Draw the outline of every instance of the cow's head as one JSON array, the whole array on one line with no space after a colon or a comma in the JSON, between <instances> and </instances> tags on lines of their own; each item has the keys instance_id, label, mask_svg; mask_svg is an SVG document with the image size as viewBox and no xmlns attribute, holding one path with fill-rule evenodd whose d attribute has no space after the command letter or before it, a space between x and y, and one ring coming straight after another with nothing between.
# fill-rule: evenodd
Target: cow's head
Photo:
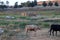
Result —
<instances>
[{"instance_id":1,"label":"cow's head","mask_svg":"<svg viewBox=\"0 0 60 40\"><path fill-rule=\"evenodd\" d=\"M39 27L37 27L37 30L41 30L41 28Z\"/></svg>"}]
</instances>

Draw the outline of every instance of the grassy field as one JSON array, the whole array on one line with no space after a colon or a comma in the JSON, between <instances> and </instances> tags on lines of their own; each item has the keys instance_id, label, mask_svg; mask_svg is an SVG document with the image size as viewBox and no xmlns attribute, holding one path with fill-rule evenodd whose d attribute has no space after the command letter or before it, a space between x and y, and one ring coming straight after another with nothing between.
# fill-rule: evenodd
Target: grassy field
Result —
<instances>
[{"instance_id":1,"label":"grassy field","mask_svg":"<svg viewBox=\"0 0 60 40\"><path fill-rule=\"evenodd\" d=\"M15 12L12 12L12 13L7 13L7 12L0 12L0 18L1 20L0 20L0 25L6 25L6 24L22 24L22 25L25 25L25 24L30 24L31 22L32 24L39 24L39 23L43 25L44 24L45 25L45 23L48 24L49 22L37 22L37 20L39 20L43 18L44 19L44 18L60 18L60 11L55 11L54 9L53 11L38 11L37 14L40 15L39 17L41 18L36 20L34 19L32 20L32 18L28 16L22 16L20 14L17 14L21 12L16 12L16 13ZM6 19L6 16L12 16L15 17L15 19ZM29 20L29 21L25 21L23 22L23 21L14 21L14 20ZM52 22L56 22L57 24L58 22L60 23L57 19L56 21L52 21ZM9 20L8 22L7 20ZM42 15L42 16L41 16ZM12 21L13 20L13 21ZM35 23L36 22L36 23ZM50 22L51 23L51 22Z\"/></svg>"},{"instance_id":2,"label":"grassy field","mask_svg":"<svg viewBox=\"0 0 60 40\"><path fill-rule=\"evenodd\" d=\"M50 28L50 24L55 23L59 23L60 25L60 20L56 20L44 21L40 21L41 19L52 18L60 18L60 11L56 11L54 10L52 11L39 11L38 10L37 15L40 17L36 19L32 18L32 16L21 16L21 13L19 12L11 12L13 13L9 12L7 12L3 11L5 12L0 12L0 26L2 29L3 27L5 31L2 36L2 39L7 38L9 38L14 35L16 34L16 32L12 32L8 30L16 29L20 28L18 29L24 29L25 27L25 25L30 24L35 24L41 27L42 28ZM13 19L7 19L6 16L11 16L16 18ZM5 39L7 40L9 39ZM36 11L35 10L35 12L36 12ZM20 13L20 14L19 15L19 13ZM38 22L38 20L39 20L39 21Z\"/></svg>"}]
</instances>

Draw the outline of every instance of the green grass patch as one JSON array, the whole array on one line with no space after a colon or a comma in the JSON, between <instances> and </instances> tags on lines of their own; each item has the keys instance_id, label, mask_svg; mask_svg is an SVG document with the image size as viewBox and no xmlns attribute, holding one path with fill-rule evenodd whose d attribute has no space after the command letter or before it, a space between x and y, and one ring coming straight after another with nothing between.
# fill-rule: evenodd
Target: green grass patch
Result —
<instances>
[{"instance_id":1,"label":"green grass patch","mask_svg":"<svg viewBox=\"0 0 60 40\"><path fill-rule=\"evenodd\" d=\"M54 11L40 11L39 14L41 15L45 15L49 16L54 15L60 15L60 11L56 11L52 10Z\"/></svg>"}]
</instances>

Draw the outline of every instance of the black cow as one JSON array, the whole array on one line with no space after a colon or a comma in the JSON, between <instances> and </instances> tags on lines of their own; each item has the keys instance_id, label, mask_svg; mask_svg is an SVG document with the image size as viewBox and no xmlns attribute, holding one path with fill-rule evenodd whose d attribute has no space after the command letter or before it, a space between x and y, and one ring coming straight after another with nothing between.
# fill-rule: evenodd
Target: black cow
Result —
<instances>
[{"instance_id":1,"label":"black cow","mask_svg":"<svg viewBox=\"0 0 60 40\"><path fill-rule=\"evenodd\" d=\"M50 30L50 36L52 31L52 33L54 37L54 32L56 32L56 37L57 35L57 31L59 31L60 33L60 25L58 24L52 24Z\"/></svg>"}]
</instances>

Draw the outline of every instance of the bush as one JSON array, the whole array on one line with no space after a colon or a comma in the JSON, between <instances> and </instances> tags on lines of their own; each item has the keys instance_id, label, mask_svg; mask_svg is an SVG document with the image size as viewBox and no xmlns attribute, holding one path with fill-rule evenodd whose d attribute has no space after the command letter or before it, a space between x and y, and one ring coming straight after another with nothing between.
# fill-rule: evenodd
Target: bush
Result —
<instances>
[{"instance_id":1,"label":"bush","mask_svg":"<svg viewBox=\"0 0 60 40\"><path fill-rule=\"evenodd\" d=\"M54 4L50 1L48 4L48 6L52 6Z\"/></svg>"},{"instance_id":2,"label":"bush","mask_svg":"<svg viewBox=\"0 0 60 40\"><path fill-rule=\"evenodd\" d=\"M26 17L24 16L19 17L22 19L26 19Z\"/></svg>"},{"instance_id":3,"label":"bush","mask_svg":"<svg viewBox=\"0 0 60 40\"><path fill-rule=\"evenodd\" d=\"M59 6L58 2L54 2L56 3L54 4L55 6Z\"/></svg>"},{"instance_id":4,"label":"bush","mask_svg":"<svg viewBox=\"0 0 60 40\"><path fill-rule=\"evenodd\" d=\"M0 20L0 25L8 25L10 23L8 21Z\"/></svg>"},{"instance_id":5,"label":"bush","mask_svg":"<svg viewBox=\"0 0 60 40\"><path fill-rule=\"evenodd\" d=\"M30 20L31 18L26 16L22 16L19 18L24 19Z\"/></svg>"},{"instance_id":6,"label":"bush","mask_svg":"<svg viewBox=\"0 0 60 40\"><path fill-rule=\"evenodd\" d=\"M19 28L20 27L21 28L25 28L25 25L29 24L26 22L20 22Z\"/></svg>"},{"instance_id":7,"label":"bush","mask_svg":"<svg viewBox=\"0 0 60 40\"><path fill-rule=\"evenodd\" d=\"M45 7L47 6L47 3L45 1L41 4Z\"/></svg>"},{"instance_id":8,"label":"bush","mask_svg":"<svg viewBox=\"0 0 60 40\"><path fill-rule=\"evenodd\" d=\"M16 34L13 32L9 32L9 36L14 36Z\"/></svg>"},{"instance_id":9,"label":"bush","mask_svg":"<svg viewBox=\"0 0 60 40\"><path fill-rule=\"evenodd\" d=\"M4 30L4 33L8 33L8 30Z\"/></svg>"},{"instance_id":10,"label":"bush","mask_svg":"<svg viewBox=\"0 0 60 40\"><path fill-rule=\"evenodd\" d=\"M47 23L43 23L42 26L43 24L43 28L49 28L49 24Z\"/></svg>"}]
</instances>

